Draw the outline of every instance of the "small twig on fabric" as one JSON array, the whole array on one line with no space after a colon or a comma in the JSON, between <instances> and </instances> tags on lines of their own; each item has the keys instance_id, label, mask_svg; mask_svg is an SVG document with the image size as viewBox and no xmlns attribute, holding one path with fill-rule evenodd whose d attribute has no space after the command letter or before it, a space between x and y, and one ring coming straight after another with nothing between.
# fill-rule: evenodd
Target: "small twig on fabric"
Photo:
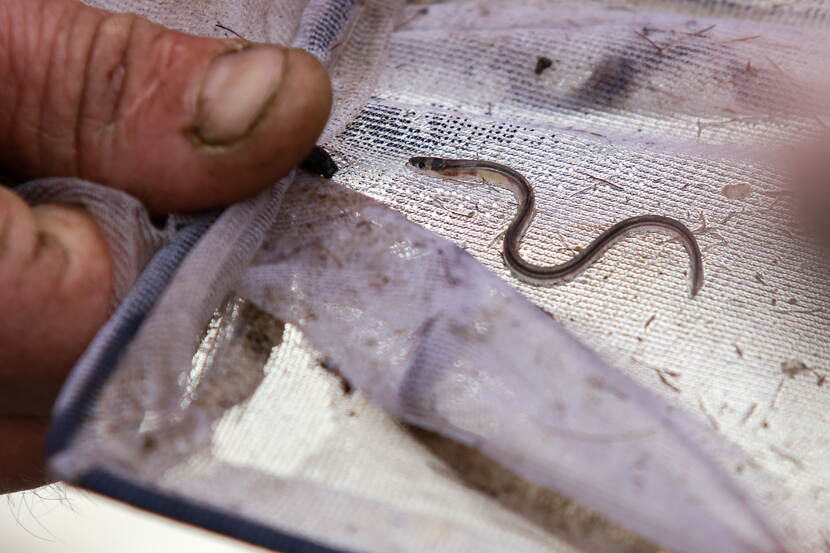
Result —
<instances>
[{"instance_id":1,"label":"small twig on fabric","mask_svg":"<svg viewBox=\"0 0 830 553\"><path fill-rule=\"evenodd\" d=\"M645 368L655 372L662 383L677 393L682 393L682 390L670 381L668 380L667 375L673 378L677 378L681 376L679 372L661 368L646 362L632 355L631 360L637 364Z\"/></svg>"},{"instance_id":2,"label":"small twig on fabric","mask_svg":"<svg viewBox=\"0 0 830 553\"><path fill-rule=\"evenodd\" d=\"M715 430L719 430L720 428L719 424L716 418L709 412L704 403L702 398L698 398L699 407L709 422Z\"/></svg>"},{"instance_id":3,"label":"small twig on fabric","mask_svg":"<svg viewBox=\"0 0 830 553\"><path fill-rule=\"evenodd\" d=\"M613 182L607 179L585 172L582 173L589 177L609 185L613 188L620 191L625 191L624 187Z\"/></svg>"},{"instance_id":4,"label":"small twig on fabric","mask_svg":"<svg viewBox=\"0 0 830 553\"><path fill-rule=\"evenodd\" d=\"M723 225L729 222L734 217L739 215L743 215L746 211L747 210L743 210L737 211L738 210L734 210L729 212L719 224Z\"/></svg>"},{"instance_id":5,"label":"small twig on fabric","mask_svg":"<svg viewBox=\"0 0 830 553\"><path fill-rule=\"evenodd\" d=\"M786 72L784 70L778 63L773 60L768 56L765 56L765 58L768 62L775 69L783 76L787 79L794 88L800 89L800 86L795 79Z\"/></svg>"},{"instance_id":6,"label":"small twig on fabric","mask_svg":"<svg viewBox=\"0 0 830 553\"><path fill-rule=\"evenodd\" d=\"M774 445L769 446L770 451L771 451L780 457L794 464L797 468L802 469L805 467L802 461L794 456L783 451Z\"/></svg>"},{"instance_id":7,"label":"small twig on fabric","mask_svg":"<svg viewBox=\"0 0 830 553\"><path fill-rule=\"evenodd\" d=\"M661 46L647 36L645 32L637 31L636 32L639 36L651 44L657 51L660 56L664 55L669 50L681 44L690 38L704 36L705 33L713 29L717 25L713 24L697 31L683 33L685 35L663 46Z\"/></svg>"},{"instance_id":8,"label":"small twig on fabric","mask_svg":"<svg viewBox=\"0 0 830 553\"><path fill-rule=\"evenodd\" d=\"M654 369L658 376L658 377L662 383L677 393L681 393L680 389L669 381L666 377L662 371Z\"/></svg>"},{"instance_id":9,"label":"small twig on fabric","mask_svg":"<svg viewBox=\"0 0 830 553\"><path fill-rule=\"evenodd\" d=\"M807 308L803 309L776 309L772 310L773 313L785 315L788 314L815 314L824 312L819 308Z\"/></svg>"},{"instance_id":10,"label":"small twig on fabric","mask_svg":"<svg viewBox=\"0 0 830 553\"><path fill-rule=\"evenodd\" d=\"M465 212L460 211L455 209L451 207L441 198L437 198L433 201L438 205L448 212L455 215L462 217L468 218L472 217L477 213L477 209L471 209Z\"/></svg>"},{"instance_id":11,"label":"small twig on fabric","mask_svg":"<svg viewBox=\"0 0 830 553\"><path fill-rule=\"evenodd\" d=\"M706 235L711 236L720 241L721 244L728 245L729 243L723 236L718 233L716 228L709 225L704 212L701 210L698 215L699 226L694 229L690 229L691 232L696 235ZM677 237L671 237L659 242L659 244L665 244L673 242L678 242L681 240Z\"/></svg>"},{"instance_id":12,"label":"small twig on fabric","mask_svg":"<svg viewBox=\"0 0 830 553\"><path fill-rule=\"evenodd\" d=\"M725 120L719 121L703 122L697 119L698 133L698 138L700 138L701 130L712 127L716 128L718 127L722 127L729 124L736 123L770 122L774 120L773 115L762 115L760 116L743 116L733 117Z\"/></svg>"},{"instance_id":13,"label":"small twig on fabric","mask_svg":"<svg viewBox=\"0 0 830 553\"><path fill-rule=\"evenodd\" d=\"M681 37L678 39L666 45L661 47L662 51L661 55L672 48L679 45L684 42L688 39L694 37L699 37L704 36L704 34L716 26L713 24L697 31L689 32L685 33L685 36Z\"/></svg>"},{"instance_id":14,"label":"small twig on fabric","mask_svg":"<svg viewBox=\"0 0 830 553\"><path fill-rule=\"evenodd\" d=\"M757 403L753 402L744 415L741 420L740 424L745 424L749 419L752 415L757 407Z\"/></svg>"},{"instance_id":15,"label":"small twig on fabric","mask_svg":"<svg viewBox=\"0 0 830 553\"><path fill-rule=\"evenodd\" d=\"M232 29L224 25L223 25L219 22L215 23L215 27L221 29L234 35L240 39L245 41L248 42L248 39L247 39Z\"/></svg>"},{"instance_id":16,"label":"small twig on fabric","mask_svg":"<svg viewBox=\"0 0 830 553\"><path fill-rule=\"evenodd\" d=\"M724 239L722 241L707 245L701 249L701 254L705 257L709 255L713 251L718 248L720 248L730 245Z\"/></svg>"},{"instance_id":17,"label":"small twig on fabric","mask_svg":"<svg viewBox=\"0 0 830 553\"><path fill-rule=\"evenodd\" d=\"M712 24L708 26L697 31L690 32L686 33L686 35L691 37L698 36L702 36L707 32L715 28L717 24Z\"/></svg>"},{"instance_id":18,"label":"small twig on fabric","mask_svg":"<svg viewBox=\"0 0 830 553\"><path fill-rule=\"evenodd\" d=\"M496 243L503 239L507 231L507 227L509 226L509 222L503 225L503 226L501 231L492 239L488 245L488 248L492 248Z\"/></svg>"},{"instance_id":19,"label":"small twig on fabric","mask_svg":"<svg viewBox=\"0 0 830 553\"><path fill-rule=\"evenodd\" d=\"M573 197L583 193L587 191L596 191L597 188L596 185L590 185L588 186L583 188L571 194L571 197Z\"/></svg>"},{"instance_id":20,"label":"small twig on fabric","mask_svg":"<svg viewBox=\"0 0 830 553\"><path fill-rule=\"evenodd\" d=\"M654 47L657 51L659 55L663 56L663 48L651 39L644 33L640 31L635 31L635 35L636 34L645 40Z\"/></svg>"},{"instance_id":21,"label":"small twig on fabric","mask_svg":"<svg viewBox=\"0 0 830 553\"><path fill-rule=\"evenodd\" d=\"M758 39L763 37L760 35L752 35L736 38L719 41L716 41L715 44L720 45L724 45L734 43L741 42Z\"/></svg>"},{"instance_id":22,"label":"small twig on fabric","mask_svg":"<svg viewBox=\"0 0 830 553\"><path fill-rule=\"evenodd\" d=\"M403 20L394 26L393 31L396 31L404 27L416 19L429 13L429 8L423 7L416 11L408 17L404 18Z\"/></svg>"},{"instance_id":23,"label":"small twig on fabric","mask_svg":"<svg viewBox=\"0 0 830 553\"><path fill-rule=\"evenodd\" d=\"M557 236L562 246L555 251L568 252L578 252L582 251L582 247L578 245L569 245L560 231L557 230L553 232Z\"/></svg>"},{"instance_id":24,"label":"small twig on fabric","mask_svg":"<svg viewBox=\"0 0 830 553\"><path fill-rule=\"evenodd\" d=\"M692 229L692 232L696 234L703 234L708 232L714 229L708 225L704 211L700 210L698 217L700 224L697 229Z\"/></svg>"},{"instance_id":25,"label":"small twig on fabric","mask_svg":"<svg viewBox=\"0 0 830 553\"><path fill-rule=\"evenodd\" d=\"M781 378L774 392L771 400L769 406L769 412L772 412L776 408L779 397L782 390L784 386L785 382L784 378Z\"/></svg>"}]
</instances>

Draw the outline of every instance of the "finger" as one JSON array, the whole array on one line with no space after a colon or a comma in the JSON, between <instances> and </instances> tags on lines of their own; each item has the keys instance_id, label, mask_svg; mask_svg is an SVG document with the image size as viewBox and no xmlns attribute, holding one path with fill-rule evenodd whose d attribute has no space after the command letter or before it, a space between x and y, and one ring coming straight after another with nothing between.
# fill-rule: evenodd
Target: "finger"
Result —
<instances>
[{"instance_id":1,"label":"finger","mask_svg":"<svg viewBox=\"0 0 830 553\"><path fill-rule=\"evenodd\" d=\"M0 415L47 415L66 374L107 317L112 290L113 270L107 243L91 216L76 206L48 205L31 208L19 197L7 189L0 187L0 305L4 309L0 321Z\"/></svg>"},{"instance_id":2,"label":"finger","mask_svg":"<svg viewBox=\"0 0 830 553\"><path fill-rule=\"evenodd\" d=\"M47 479L45 475L43 445L48 427L48 418L44 417L0 417L0 441L3 445L0 449L0 495L39 486L46 483Z\"/></svg>"},{"instance_id":3,"label":"finger","mask_svg":"<svg viewBox=\"0 0 830 553\"><path fill-rule=\"evenodd\" d=\"M154 211L191 210L217 206L249 196L288 172L309 152L327 120L331 99L330 84L324 68L312 55L297 49L197 37L170 30L133 15L113 14L70 0L0 0L0 74L5 80L0 92L0 160L21 177L78 176L119 188L139 197Z\"/></svg>"}]
</instances>

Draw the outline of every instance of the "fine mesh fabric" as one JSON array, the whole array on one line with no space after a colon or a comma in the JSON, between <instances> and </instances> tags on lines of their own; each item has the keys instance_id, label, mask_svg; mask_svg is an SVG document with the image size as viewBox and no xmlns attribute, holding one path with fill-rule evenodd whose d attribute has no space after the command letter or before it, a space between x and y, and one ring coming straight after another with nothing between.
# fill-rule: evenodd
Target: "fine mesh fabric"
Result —
<instances>
[{"instance_id":1,"label":"fine mesh fabric","mask_svg":"<svg viewBox=\"0 0 830 553\"><path fill-rule=\"evenodd\" d=\"M112 10L136 12L172 27L201 35L224 36L218 22L249 39L305 47L329 66L336 106L320 142L342 168L331 181L298 173L224 212L186 258L101 392L75 440L50 460L54 474L71 482L101 467L133 482L334 548L357 552L578 551L609 553L809 553L830 551L830 388L827 365L829 268L824 255L796 223L776 160L784 145L824 128L828 7L819 2L750 0L593 2L401 2L377 0L241 1L102 0L90 3ZM687 295L688 258L681 245L661 235L636 235L618 244L580 278L563 286L539 287L518 282L501 263L499 234L516 211L510 193L487 185L444 181L409 171L403 164L413 155L488 159L509 165L527 176L537 192L537 213L521 250L535 264L556 264L624 217L653 213L681 219L697 234L707 278L695 300ZM64 180L25 184L29 201L69 201L90 206L114 245L121 298L153 251L172 239L180 218L157 230L133 200L90 184ZM78 392L71 379L55 411L59 419ZM75 368L74 382L90 368L91 352ZM552 63L537 72L540 56Z\"/></svg>"}]
</instances>

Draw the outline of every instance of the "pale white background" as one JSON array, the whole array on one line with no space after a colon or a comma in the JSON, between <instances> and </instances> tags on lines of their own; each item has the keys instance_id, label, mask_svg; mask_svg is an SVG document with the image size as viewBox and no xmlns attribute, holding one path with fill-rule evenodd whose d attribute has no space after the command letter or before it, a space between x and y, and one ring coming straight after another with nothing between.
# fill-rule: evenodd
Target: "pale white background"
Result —
<instances>
[{"instance_id":1,"label":"pale white background","mask_svg":"<svg viewBox=\"0 0 830 553\"><path fill-rule=\"evenodd\" d=\"M221 536L151 515L98 495L61 486L54 486L29 492L0 496L0 553L181 553L187 551L197 551L201 553L263 553L263 549L252 547Z\"/></svg>"}]
</instances>

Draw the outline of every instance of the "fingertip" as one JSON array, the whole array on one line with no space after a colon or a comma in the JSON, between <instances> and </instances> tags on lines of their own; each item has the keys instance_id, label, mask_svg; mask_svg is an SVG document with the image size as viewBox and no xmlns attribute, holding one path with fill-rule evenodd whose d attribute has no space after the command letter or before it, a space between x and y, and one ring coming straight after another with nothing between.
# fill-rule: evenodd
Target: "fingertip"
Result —
<instances>
[{"instance_id":1,"label":"fingertip","mask_svg":"<svg viewBox=\"0 0 830 553\"><path fill-rule=\"evenodd\" d=\"M47 413L68 372L108 316L113 286L113 269L108 246L94 219L80 208L66 205L45 205L31 208L12 192L4 191L0 199L0 298L5 312L15 315L0 318L0 404L0 413L39 415Z\"/></svg>"},{"instance_id":2,"label":"fingertip","mask_svg":"<svg viewBox=\"0 0 830 553\"><path fill-rule=\"evenodd\" d=\"M312 133L316 138L321 133L330 114L332 103L332 88L330 78L327 70L321 62L315 56L304 50L295 48L288 48L289 66L297 75L298 85L299 90L313 91L302 106L305 111L305 115L312 126Z\"/></svg>"},{"instance_id":3,"label":"fingertip","mask_svg":"<svg viewBox=\"0 0 830 553\"><path fill-rule=\"evenodd\" d=\"M67 260L61 275L61 286L54 291L71 300L76 296L98 299L88 308L101 313L96 322L102 323L110 300L114 271L108 244L95 220L83 209L76 206L61 204L43 204L32 208L40 233L51 238L58 244Z\"/></svg>"}]
</instances>

